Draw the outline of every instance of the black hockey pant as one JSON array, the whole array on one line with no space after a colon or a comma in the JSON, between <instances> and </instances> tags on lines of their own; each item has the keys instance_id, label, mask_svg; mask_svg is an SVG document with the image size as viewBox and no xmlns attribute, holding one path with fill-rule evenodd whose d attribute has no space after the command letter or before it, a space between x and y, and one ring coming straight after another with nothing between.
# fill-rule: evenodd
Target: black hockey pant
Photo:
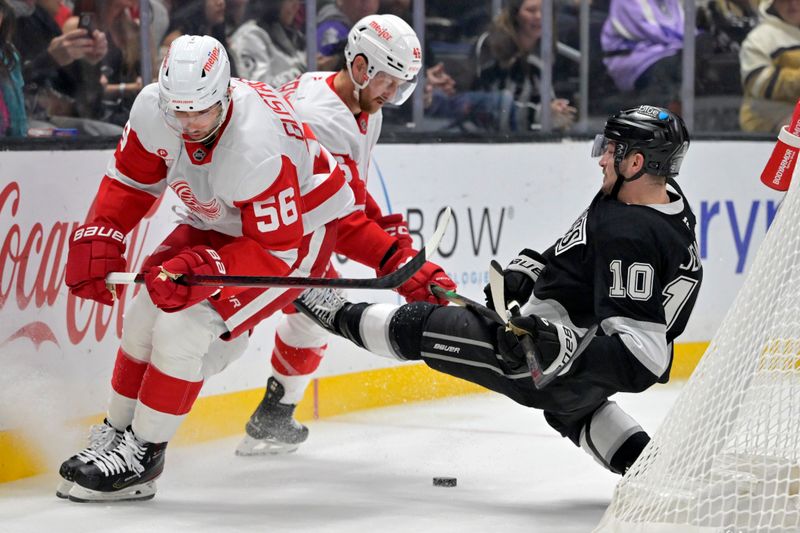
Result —
<instances>
[{"instance_id":1,"label":"black hockey pant","mask_svg":"<svg viewBox=\"0 0 800 533\"><path fill-rule=\"evenodd\" d=\"M535 388L526 364L513 368L498 354L496 337L498 325L464 308L451 306L445 307L424 303L416 303L403 306L391 318L389 338L403 357L410 360L422 360L433 369L477 384L506 396L520 404L543 410L547 423L578 446L581 430L592 415L616 391L589 383L579 375L568 375L557 379L541 391Z\"/></svg>"}]
</instances>

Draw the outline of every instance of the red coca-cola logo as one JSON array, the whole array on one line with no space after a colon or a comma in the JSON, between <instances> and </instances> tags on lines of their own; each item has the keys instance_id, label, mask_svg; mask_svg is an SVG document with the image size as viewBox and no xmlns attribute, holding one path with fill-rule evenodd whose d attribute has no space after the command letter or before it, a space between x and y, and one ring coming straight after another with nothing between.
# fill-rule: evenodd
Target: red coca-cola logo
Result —
<instances>
[{"instance_id":1,"label":"red coca-cola logo","mask_svg":"<svg viewBox=\"0 0 800 533\"><path fill-rule=\"evenodd\" d=\"M0 216L11 221L0 246L0 310L7 307L23 312L31 306L38 310L59 305L66 297L66 311L61 325L51 321L61 319L33 320L23 325L5 338L0 338L0 347L18 338L29 338L37 347L47 341L60 346L63 341L53 331L66 329L69 343L77 345L90 335L97 341L103 340L114 322L113 332L119 339L122 329L122 321L125 305L136 291L125 290L120 293L120 299L113 307L77 298L68 292L64 284L69 236L82 223L78 221L57 221L48 227L29 214L38 212L33 199L27 200L28 206L25 222L35 219L28 229L18 224L18 217L27 201L22 195L19 183L14 181L6 184L0 192ZM143 260L142 248L149 228L149 219L158 207L160 200L153 207L142 222L128 236L127 261L129 270L135 270Z\"/></svg>"}]
</instances>

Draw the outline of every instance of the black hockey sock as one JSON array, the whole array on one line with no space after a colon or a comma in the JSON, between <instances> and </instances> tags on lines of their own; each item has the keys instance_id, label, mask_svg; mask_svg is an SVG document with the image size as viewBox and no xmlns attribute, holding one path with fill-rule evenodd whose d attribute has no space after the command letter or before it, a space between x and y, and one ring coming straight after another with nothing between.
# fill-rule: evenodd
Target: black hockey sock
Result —
<instances>
[{"instance_id":1,"label":"black hockey sock","mask_svg":"<svg viewBox=\"0 0 800 533\"><path fill-rule=\"evenodd\" d=\"M337 313L333 321L333 325L337 333L341 336L351 341L360 347L365 348L364 344L360 334L360 326L362 317L365 311L371 304L365 303L359 303L353 304L347 303Z\"/></svg>"},{"instance_id":2,"label":"black hockey sock","mask_svg":"<svg viewBox=\"0 0 800 533\"><path fill-rule=\"evenodd\" d=\"M417 360L421 359L423 336L430 316L438 306L427 302L416 302L399 307L391 320L389 332L389 338L398 354L407 360Z\"/></svg>"},{"instance_id":3,"label":"black hockey sock","mask_svg":"<svg viewBox=\"0 0 800 533\"><path fill-rule=\"evenodd\" d=\"M611 469L617 473L624 474L634 463L650 440L649 435L643 431L639 431L626 439L625 441L614 454L610 462Z\"/></svg>"}]
</instances>

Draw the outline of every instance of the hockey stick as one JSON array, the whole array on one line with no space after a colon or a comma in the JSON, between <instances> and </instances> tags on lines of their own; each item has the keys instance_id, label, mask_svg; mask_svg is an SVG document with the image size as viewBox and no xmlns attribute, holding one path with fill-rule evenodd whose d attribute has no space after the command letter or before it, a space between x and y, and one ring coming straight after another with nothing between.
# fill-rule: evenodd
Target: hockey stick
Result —
<instances>
[{"instance_id":1,"label":"hockey stick","mask_svg":"<svg viewBox=\"0 0 800 533\"><path fill-rule=\"evenodd\" d=\"M430 289L431 293L438 297L458 306L463 307L491 320L499 325L504 325L505 323L495 311L477 302L459 294L452 290L447 290L438 285L431 284Z\"/></svg>"},{"instance_id":2,"label":"hockey stick","mask_svg":"<svg viewBox=\"0 0 800 533\"><path fill-rule=\"evenodd\" d=\"M407 281L434 255L451 219L451 211L448 207L430 239L419 252L404 265L393 272L377 278L317 278L301 277L221 275L217 276L203 275L194 276L183 275L176 279L176 283L198 286L280 287L307 288L390 289L395 289ZM144 275L140 273L112 272L106 278L106 284L132 284L144 282Z\"/></svg>"},{"instance_id":3,"label":"hockey stick","mask_svg":"<svg viewBox=\"0 0 800 533\"><path fill-rule=\"evenodd\" d=\"M508 322L508 315L515 316L520 316L520 305L515 301L511 301L507 310L505 301L503 267L496 261L492 259L489 270L489 282L496 313L501 317L508 330L512 332L517 336L525 354L535 387L540 390L546 386L557 376L558 372L545 375L536 348L530 335L527 331L517 328L512 324Z\"/></svg>"}]
</instances>

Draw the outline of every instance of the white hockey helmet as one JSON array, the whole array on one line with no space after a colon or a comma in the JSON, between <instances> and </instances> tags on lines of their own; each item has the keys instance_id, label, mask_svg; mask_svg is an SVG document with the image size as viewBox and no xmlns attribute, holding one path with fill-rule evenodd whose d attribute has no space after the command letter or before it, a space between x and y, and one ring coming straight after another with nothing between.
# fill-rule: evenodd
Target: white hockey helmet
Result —
<instances>
[{"instance_id":1,"label":"white hockey helmet","mask_svg":"<svg viewBox=\"0 0 800 533\"><path fill-rule=\"evenodd\" d=\"M230 62L224 46L212 36L182 35L173 41L161 65L158 81L159 93L159 107L167 124L180 134L184 131L174 112L197 112L208 110L217 104L222 104L218 122L210 133L208 138L221 126L227 113L229 102L228 88L230 84Z\"/></svg>"},{"instance_id":2,"label":"white hockey helmet","mask_svg":"<svg viewBox=\"0 0 800 533\"><path fill-rule=\"evenodd\" d=\"M351 78L358 89L364 89L372 78L380 71L404 81L389 103L400 106L413 92L417 83L417 76L422 66L421 46L416 34L411 26L395 15L382 15L378 14L365 17L358 21L349 32L346 46L344 51L347 68ZM352 73L352 63L358 55L363 55L368 62L367 81L363 83L356 81Z\"/></svg>"}]
</instances>

